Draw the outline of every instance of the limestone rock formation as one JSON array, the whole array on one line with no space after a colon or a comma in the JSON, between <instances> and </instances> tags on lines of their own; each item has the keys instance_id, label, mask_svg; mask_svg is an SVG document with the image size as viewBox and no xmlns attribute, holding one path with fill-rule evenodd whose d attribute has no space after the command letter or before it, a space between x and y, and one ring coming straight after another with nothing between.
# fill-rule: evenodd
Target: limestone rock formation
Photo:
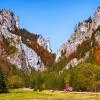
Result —
<instances>
[{"instance_id":1,"label":"limestone rock formation","mask_svg":"<svg viewBox=\"0 0 100 100\"><path fill-rule=\"evenodd\" d=\"M19 24L19 17L15 16L14 13L9 10L1 10L0 13L0 57L5 60L11 63L11 64L15 64L18 68L29 69L33 69L43 71L44 69L44 63L42 61L40 56L30 47L22 41L22 37L16 34L14 34L11 32L19 29L20 29ZM47 45L44 43L46 42L42 43L46 46L43 46L45 49ZM24 40L30 42L30 40L26 39ZM42 45L38 43L40 42L36 42L40 45Z\"/></svg>"},{"instance_id":2,"label":"limestone rock formation","mask_svg":"<svg viewBox=\"0 0 100 100\"><path fill-rule=\"evenodd\" d=\"M93 35L93 32L94 34L96 30L95 39L97 44L98 42L99 47L100 45L100 31L98 31L98 29L100 26L100 7L98 7L92 19L90 16L87 20L85 20L77 25L77 26L74 33L72 35L68 41L69 42L67 42L61 46L62 47L58 50L55 61L58 62L59 62L60 59L61 61L62 56L65 56L68 58L72 53L75 53L79 45L80 45L85 41L88 39L92 40L91 41L91 46L92 44L93 39L91 39ZM75 66L83 61L85 61L84 59L88 58L87 57L87 52L84 57L79 59L78 59L75 57L69 61L67 65L66 64L66 68L69 68L70 66L74 67ZM65 54L63 55L62 54L65 52ZM85 49L84 46L83 48ZM88 56L89 58L89 55Z\"/></svg>"}]
</instances>

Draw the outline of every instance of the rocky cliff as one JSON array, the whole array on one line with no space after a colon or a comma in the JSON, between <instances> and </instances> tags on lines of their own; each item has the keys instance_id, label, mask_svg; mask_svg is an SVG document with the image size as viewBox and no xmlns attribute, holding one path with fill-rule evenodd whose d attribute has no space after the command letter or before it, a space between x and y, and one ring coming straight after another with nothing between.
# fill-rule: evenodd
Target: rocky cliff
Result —
<instances>
[{"instance_id":1,"label":"rocky cliff","mask_svg":"<svg viewBox=\"0 0 100 100\"><path fill-rule=\"evenodd\" d=\"M93 14L93 18L89 17L86 21L85 19L84 21L79 23L75 29L74 33L73 34L67 42L61 46L62 47L58 50L55 61L58 62L59 62L65 55L68 60L66 65L65 68L69 68L70 66L73 67L82 62L86 61L91 55L89 54L93 51L95 55L98 51L98 57L97 57L99 65L100 63L100 7L98 7L94 15Z\"/></svg>"},{"instance_id":2,"label":"rocky cliff","mask_svg":"<svg viewBox=\"0 0 100 100\"><path fill-rule=\"evenodd\" d=\"M0 59L2 59L7 62L11 62L9 63L16 65L18 68L23 69L33 69L42 71L44 70L46 65L43 61L43 55L42 57L40 53L38 53L39 49L37 48L42 48L44 50L49 54L52 55L50 52L50 50L48 52L48 48L50 49L50 48L47 42L44 42L47 40L42 37L41 45L39 41L40 39L40 35L33 34L29 32L25 29L21 29L19 26L19 17L15 16L13 12L9 10L1 10L0 13ZM42 40L44 39L45 41Z\"/></svg>"}]
</instances>

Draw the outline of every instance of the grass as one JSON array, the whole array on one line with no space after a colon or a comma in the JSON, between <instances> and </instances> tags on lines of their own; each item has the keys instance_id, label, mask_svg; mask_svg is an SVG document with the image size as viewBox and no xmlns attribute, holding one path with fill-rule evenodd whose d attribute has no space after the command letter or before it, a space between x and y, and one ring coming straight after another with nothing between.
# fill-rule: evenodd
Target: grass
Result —
<instances>
[{"instance_id":1,"label":"grass","mask_svg":"<svg viewBox=\"0 0 100 100\"><path fill-rule=\"evenodd\" d=\"M4 94L0 94L0 100L100 100L100 94L88 93L77 93L71 92L73 93L68 93L64 92L56 91L53 92L49 91L35 92L26 90L18 89L12 89L14 90L10 90L10 93Z\"/></svg>"}]
</instances>

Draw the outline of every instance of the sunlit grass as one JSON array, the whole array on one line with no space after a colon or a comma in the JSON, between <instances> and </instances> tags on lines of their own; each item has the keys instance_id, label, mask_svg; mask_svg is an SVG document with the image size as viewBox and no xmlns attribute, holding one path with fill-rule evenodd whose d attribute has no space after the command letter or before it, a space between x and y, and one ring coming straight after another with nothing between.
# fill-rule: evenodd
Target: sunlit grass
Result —
<instances>
[{"instance_id":1,"label":"sunlit grass","mask_svg":"<svg viewBox=\"0 0 100 100\"><path fill-rule=\"evenodd\" d=\"M19 89L12 89L14 90L10 90L10 93L4 94L0 94L0 100L100 100L100 94L85 93L68 93L56 91L53 92L49 91L36 92L30 91Z\"/></svg>"}]
</instances>

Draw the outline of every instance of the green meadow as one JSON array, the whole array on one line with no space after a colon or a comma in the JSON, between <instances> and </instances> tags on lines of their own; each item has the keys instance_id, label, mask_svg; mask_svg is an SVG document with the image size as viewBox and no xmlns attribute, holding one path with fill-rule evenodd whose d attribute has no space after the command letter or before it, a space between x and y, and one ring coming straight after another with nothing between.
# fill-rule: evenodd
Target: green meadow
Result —
<instances>
[{"instance_id":1,"label":"green meadow","mask_svg":"<svg viewBox=\"0 0 100 100\"><path fill-rule=\"evenodd\" d=\"M74 93L76 92L69 93L65 92L61 91L63 92L59 91L46 91L36 92L28 90L18 89L12 89L14 90L10 90L10 92L6 94L0 94L0 100L100 100L100 94L96 93L98 94L94 93Z\"/></svg>"}]
</instances>

